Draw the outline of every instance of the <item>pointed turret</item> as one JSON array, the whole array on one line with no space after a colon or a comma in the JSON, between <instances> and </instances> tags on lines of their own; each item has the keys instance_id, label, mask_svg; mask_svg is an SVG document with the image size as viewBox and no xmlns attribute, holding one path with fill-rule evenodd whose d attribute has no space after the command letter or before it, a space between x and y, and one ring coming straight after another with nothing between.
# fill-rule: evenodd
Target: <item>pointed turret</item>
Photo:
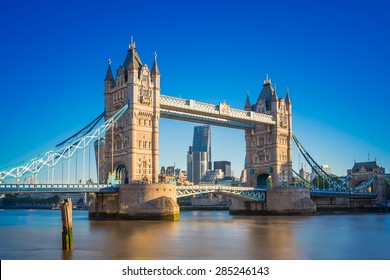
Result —
<instances>
[{"instance_id":1,"label":"pointed turret","mask_svg":"<svg viewBox=\"0 0 390 280\"><path fill-rule=\"evenodd\" d=\"M292 104L290 98L289 89L287 86L286 91L286 104L288 111L291 117L292 111Z\"/></svg>"},{"instance_id":2,"label":"pointed turret","mask_svg":"<svg viewBox=\"0 0 390 280\"><path fill-rule=\"evenodd\" d=\"M271 110L272 112L276 112L278 110L279 106L278 107L279 101L276 91L276 84L273 85L275 86L270 86L271 88L272 93L271 104Z\"/></svg>"},{"instance_id":3,"label":"pointed turret","mask_svg":"<svg viewBox=\"0 0 390 280\"><path fill-rule=\"evenodd\" d=\"M276 90L276 84L274 84L273 89L271 86L272 92L272 100L273 102L277 102L278 100L278 98Z\"/></svg>"},{"instance_id":4,"label":"pointed turret","mask_svg":"<svg viewBox=\"0 0 390 280\"><path fill-rule=\"evenodd\" d=\"M112 88L114 87L114 80L111 68L111 59L109 59L108 62L108 67L106 75L104 80L105 92L107 92Z\"/></svg>"},{"instance_id":5,"label":"pointed turret","mask_svg":"<svg viewBox=\"0 0 390 280\"><path fill-rule=\"evenodd\" d=\"M114 91L114 86L115 82L113 76L111 68L111 59L108 59L108 67L104 81L104 89L105 107L105 111L107 112L111 111L111 93L113 89Z\"/></svg>"},{"instance_id":6,"label":"pointed turret","mask_svg":"<svg viewBox=\"0 0 390 280\"><path fill-rule=\"evenodd\" d=\"M290 97L289 94L289 90L287 86L286 91L286 104L290 105L291 103Z\"/></svg>"},{"instance_id":7,"label":"pointed turret","mask_svg":"<svg viewBox=\"0 0 390 280\"><path fill-rule=\"evenodd\" d=\"M107 72L105 78L104 82L105 81L111 81L113 82L114 80L111 68L111 59L108 59L108 67Z\"/></svg>"},{"instance_id":8,"label":"pointed turret","mask_svg":"<svg viewBox=\"0 0 390 280\"><path fill-rule=\"evenodd\" d=\"M249 97L249 91L247 91L246 103L245 104L244 110L247 111L251 111L252 106L251 105Z\"/></svg>"},{"instance_id":9,"label":"pointed turret","mask_svg":"<svg viewBox=\"0 0 390 280\"><path fill-rule=\"evenodd\" d=\"M159 69L157 63L157 55L155 51L154 56L154 60L151 72L152 76L160 75Z\"/></svg>"}]
</instances>

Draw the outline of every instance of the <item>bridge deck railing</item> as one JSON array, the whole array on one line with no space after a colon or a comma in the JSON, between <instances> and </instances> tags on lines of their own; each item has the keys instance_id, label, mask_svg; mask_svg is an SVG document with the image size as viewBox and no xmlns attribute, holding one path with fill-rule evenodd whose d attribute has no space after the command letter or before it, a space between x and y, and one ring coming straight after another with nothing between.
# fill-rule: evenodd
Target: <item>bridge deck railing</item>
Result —
<instances>
[{"instance_id":1,"label":"bridge deck railing","mask_svg":"<svg viewBox=\"0 0 390 280\"><path fill-rule=\"evenodd\" d=\"M0 188L21 188L25 189L29 188L33 189L38 188L104 188L109 186L106 184L22 184L24 183L20 184L15 183L11 184L7 183L8 184L0 184Z\"/></svg>"},{"instance_id":2,"label":"bridge deck railing","mask_svg":"<svg viewBox=\"0 0 390 280\"><path fill-rule=\"evenodd\" d=\"M271 115L263 114L250 111L246 111L232 108L226 103L220 103L220 105L217 105L200 102L193 100L187 100L180 98L173 97L164 95L160 95L160 104L161 108L165 109L174 110L191 113L202 113L211 116L252 123L259 124L275 124L275 121Z\"/></svg>"}]
</instances>

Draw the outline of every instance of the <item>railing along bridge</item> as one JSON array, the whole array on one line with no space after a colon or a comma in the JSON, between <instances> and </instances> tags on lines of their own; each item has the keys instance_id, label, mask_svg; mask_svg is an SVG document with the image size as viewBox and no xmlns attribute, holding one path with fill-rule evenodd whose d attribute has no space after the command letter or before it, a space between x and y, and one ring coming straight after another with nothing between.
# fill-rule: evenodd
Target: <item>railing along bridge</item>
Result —
<instances>
[{"instance_id":1,"label":"railing along bridge","mask_svg":"<svg viewBox=\"0 0 390 280\"><path fill-rule=\"evenodd\" d=\"M227 103L220 103L217 105L200 102L194 100L178 98L169 96L161 95L160 98L160 111L161 117L188 121L228 127L242 129L254 128L257 125L265 125L263 124L275 125L276 122L271 115L264 114L232 108Z\"/></svg>"}]
</instances>

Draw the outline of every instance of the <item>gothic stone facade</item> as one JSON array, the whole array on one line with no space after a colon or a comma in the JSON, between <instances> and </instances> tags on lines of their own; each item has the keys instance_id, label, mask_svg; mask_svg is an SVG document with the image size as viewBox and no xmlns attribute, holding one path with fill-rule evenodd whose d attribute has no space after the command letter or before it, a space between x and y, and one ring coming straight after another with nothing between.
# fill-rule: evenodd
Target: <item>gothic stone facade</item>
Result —
<instances>
[{"instance_id":1,"label":"gothic stone facade","mask_svg":"<svg viewBox=\"0 0 390 280\"><path fill-rule=\"evenodd\" d=\"M137 52L135 43L132 41L129 45L128 52L123 64L118 68L115 80L112 74L111 67L109 62L107 73L104 82L105 118L108 119L119 109L127 103L129 104L129 108L125 113L118 121L113 128L106 132L105 143L101 148L99 154L99 182L105 182L109 180L110 175L114 176L118 183L129 183L142 181L152 183L158 182L158 143L160 88L160 75L155 55L151 71L146 64L142 64L141 60Z\"/></svg>"},{"instance_id":2,"label":"gothic stone facade","mask_svg":"<svg viewBox=\"0 0 390 280\"><path fill-rule=\"evenodd\" d=\"M376 174L377 178L368 188L368 192L378 193L377 201L380 202L386 200L388 200L389 196L389 192L387 191L387 187L385 181L386 175L385 168L379 166L376 161L362 162L355 162L353 167L347 171L347 175L351 177L351 179L348 183L348 187L355 187L368 180Z\"/></svg>"},{"instance_id":3,"label":"gothic stone facade","mask_svg":"<svg viewBox=\"0 0 390 280\"><path fill-rule=\"evenodd\" d=\"M248 95L246 101L245 110L268 114L272 115L276 121L276 125L262 125L258 126L254 129L247 129L245 133L246 145L246 157L247 185L254 187L265 187L280 186L288 183L292 181L292 106L288 91L285 98L278 98L276 91L276 87L271 85L271 81L267 76L264 82L262 90L256 103L251 105Z\"/></svg>"}]
</instances>

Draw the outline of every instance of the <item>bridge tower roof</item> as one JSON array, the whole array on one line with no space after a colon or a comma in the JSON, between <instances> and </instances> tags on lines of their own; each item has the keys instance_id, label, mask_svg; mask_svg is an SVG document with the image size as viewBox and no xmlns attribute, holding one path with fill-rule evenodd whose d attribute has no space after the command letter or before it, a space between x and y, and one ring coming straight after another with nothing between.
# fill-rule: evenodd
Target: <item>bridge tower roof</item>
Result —
<instances>
[{"instance_id":1,"label":"bridge tower roof","mask_svg":"<svg viewBox=\"0 0 390 280\"><path fill-rule=\"evenodd\" d=\"M132 68L137 69L141 68L142 67L142 63L140 58L136 50L136 46L132 36L131 39L131 41L128 48L128 52L127 55L123 64L123 67L127 70Z\"/></svg>"},{"instance_id":2,"label":"bridge tower roof","mask_svg":"<svg viewBox=\"0 0 390 280\"><path fill-rule=\"evenodd\" d=\"M269 110L271 109L271 102L273 101L277 101L278 99L276 94L276 90L272 87L271 82L271 78L270 80L267 73L266 78L264 81L263 87L258 99L257 102L258 103L261 101L259 100L264 100L266 105L266 109Z\"/></svg>"}]
</instances>

